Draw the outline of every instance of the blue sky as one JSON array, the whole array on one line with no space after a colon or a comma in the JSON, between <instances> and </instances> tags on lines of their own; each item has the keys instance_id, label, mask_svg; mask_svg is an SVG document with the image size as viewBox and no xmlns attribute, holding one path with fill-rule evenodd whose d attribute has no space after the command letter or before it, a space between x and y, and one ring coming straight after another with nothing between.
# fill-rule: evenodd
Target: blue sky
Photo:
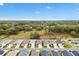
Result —
<instances>
[{"instance_id":1,"label":"blue sky","mask_svg":"<svg viewBox=\"0 0 79 59\"><path fill-rule=\"evenodd\" d=\"M79 4L77 3L6 3L4 4L0 4L0 20L7 20L5 19L10 20L14 19L17 20L79 20Z\"/></svg>"}]
</instances>

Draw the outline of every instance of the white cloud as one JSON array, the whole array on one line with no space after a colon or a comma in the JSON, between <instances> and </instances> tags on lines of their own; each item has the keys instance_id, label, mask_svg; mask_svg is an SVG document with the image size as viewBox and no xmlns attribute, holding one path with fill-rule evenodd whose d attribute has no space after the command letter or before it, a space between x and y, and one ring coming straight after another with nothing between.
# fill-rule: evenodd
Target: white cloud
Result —
<instances>
[{"instance_id":1,"label":"white cloud","mask_svg":"<svg viewBox=\"0 0 79 59\"><path fill-rule=\"evenodd\" d=\"M7 21L16 20L20 21L18 20L33 20L33 19L21 18L0 18L0 21Z\"/></svg>"},{"instance_id":2,"label":"white cloud","mask_svg":"<svg viewBox=\"0 0 79 59\"><path fill-rule=\"evenodd\" d=\"M59 20L57 21L66 20L64 19L51 18L44 18L32 19L28 18L30 19L26 18L0 18L0 21L6 21L17 20L17 21L24 20L37 21L37 20L40 21L56 21Z\"/></svg>"},{"instance_id":3,"label":"white cloud","mask_svg":"<svg viewBox=\"0 0 79 59\"><path fill-rule=\"evenodd\" d=\"M49 19L51 18L43 18L38 20L42 20L47 21L45 20L50 21L59 21L64 20L66 19L61 19L53 18Z\"/></svg>"},{"instance_id":4,"label":"white cloud","mask_svg":"<svg viewBox=\"0 0 79 59\"><path fill-rule=\"evenodd\" d=\"M51 9L51 7L50 6L46 6L47 9Z\"/></svg>"},{"instance_id":5,"label":"white cloud","mask_svg":"<svg viewBox=\"0 0 79 59\"><path fill-rule=\"evenodd\" d=\"M3 6L5 4L1 3L0 2L0 6Z\"/></svg>"}]
</instances>

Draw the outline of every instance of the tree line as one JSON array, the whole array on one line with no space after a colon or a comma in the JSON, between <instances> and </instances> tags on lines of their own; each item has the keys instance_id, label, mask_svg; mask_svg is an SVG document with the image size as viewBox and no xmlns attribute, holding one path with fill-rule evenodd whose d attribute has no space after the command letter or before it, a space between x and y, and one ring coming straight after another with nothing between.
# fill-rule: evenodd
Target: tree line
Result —
<instances>
[{"instance_id":1,"label":"tree line","mask_svg":"<svg viewBox=\"0 0 79 59\"><path fill-rule=\"evenodd\" d=\"M69 21L65 22L67 21L56 22L55 20L55 22L51 21L53 22L43 21L37 21L39 22L34 21L30 22L32 21L28 22L21 22L17 23L19 22L13 23L6 23L6 22L4 23L0 23L0 35L16 35L21 31L22 31L26 32L36 30L34 31L39 31L44 30L47 34L51 35L53 33L67 33L75 37L79 37L79 22L74 22L76 21L72 22L72 21L67 22Z\"/></svg>"}]
</instances>

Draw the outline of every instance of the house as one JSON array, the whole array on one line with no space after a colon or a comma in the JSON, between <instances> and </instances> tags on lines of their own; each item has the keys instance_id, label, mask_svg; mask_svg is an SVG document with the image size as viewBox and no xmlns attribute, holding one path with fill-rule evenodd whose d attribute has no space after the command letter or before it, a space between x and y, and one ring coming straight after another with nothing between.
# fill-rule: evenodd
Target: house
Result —
<instances>
[{"instance_id":1,"label":"house","mask_svg":"<svg viewBox=\"0 0 79 59\"><path fill-rule=\"evenodd\" d=\"M40 55L43 56L50 56L49 52L46 50L42 50L44 51L41 51Z\"/></svg>"},{"instance_id":2,"label":"house","mask_svg":"<svg viewBox=\"0 0 79 59\"><path fill-rule=\"evenodd\" d=\"M37 48L42 48L42 41L41 40L37 40L35 44L39 47Z\"/></svg>"},{"instance_id":3,"label":"house","mask_svg":"<svg viewBox=\"0 0 79 59\"><path fill-rule=\"evenodd\" d=\"M43 46L48 47L49 45L49 44L48 40L44 40L43 42Z\"/></svg>"},{"instance_id":4,"label":"house","mask_svg":"<svg viewBox=\"0 0 79 59\"><path fill-rule=\"evenodd\" d=\"M57 40L57 45L58 43L59 48L64 48L63 43L61 40Z\"/></svg>"},{"instance_id":5,"label":"house","mask_svg":"<svg viewBox=\"0 0 79 59\"><path fill-rule=\"evenodd\" d=\"M30 52L30 50L26 49L22 49L21 51L20 49L18 56L29 56Z\"/></svg>"},{"instance_id":6,"label":"house","mask_svg":"<svg viewBox=\"0 0 79 59\"><path fill-rule=\"evenodd\" d=\"M31 52L31 56L39 56L39 50L32 50Z\"/></svg>"},{"instance_id":7,"label":"house","mask_svg":"<svg viewBox=\"0 0 79 59\"><path fill-rule=\"evenodd\" d=\"M11 52L10 50L6 56L16 56L19 51L20 50L11 50Z\"/></svg>"}]
</instances>

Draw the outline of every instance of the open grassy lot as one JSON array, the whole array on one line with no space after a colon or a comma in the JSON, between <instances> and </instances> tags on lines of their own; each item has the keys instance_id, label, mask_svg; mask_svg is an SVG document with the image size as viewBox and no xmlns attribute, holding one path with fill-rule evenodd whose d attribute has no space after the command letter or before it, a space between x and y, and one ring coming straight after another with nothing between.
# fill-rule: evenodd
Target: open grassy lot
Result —
<instances>
[{"instance_id":1,"label":"open grassy lot","mask_svg":"<svg viewBox=\"0 0 79 59\"><path fill-rule=\"evenodd\" d=\"M44 30L42 31L31 31L25 32L21 31L18 35L12 35L8 36L4 35L0 36L0 38L7 39L30 39L30 34L35 32L39 33L40 37L40 39L51 39L60 38L64 39L68 38L72 38L73 37L68 34L59 34L47 35L44 34L45 31Z\"/></svg>"},{"instance_id":2,"label":"open grassy lot","mask_svg":"<svg viewBox=\"0 0 79 59\"><path fill-rule=\"evenodd\" d=\"M61 39L74 38L79 38L79 23L74 21L59 21L61 22L57 21L50 21L52 22L48 21L26 21L28 22L24 21L26 22L6 22L0 23L0 38L3 39L58 39L63 38Z\"/></svg>"}]
</instances>

